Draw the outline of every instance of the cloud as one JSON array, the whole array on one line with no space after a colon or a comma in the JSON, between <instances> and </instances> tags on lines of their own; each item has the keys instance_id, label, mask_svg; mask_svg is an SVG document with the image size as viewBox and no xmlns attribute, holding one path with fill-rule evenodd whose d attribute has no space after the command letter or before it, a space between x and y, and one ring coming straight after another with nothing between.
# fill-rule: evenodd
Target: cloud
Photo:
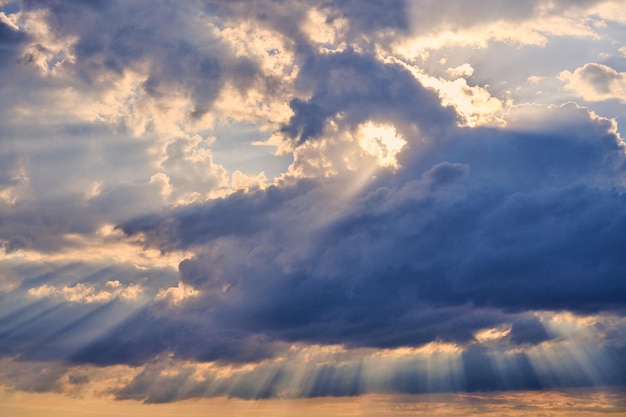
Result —
<instances>
[{"instance_id":1,"label":"cloud","mask_svg":"<svg viewBox=\"0 0 626 417\"><path fill-rule=\"evenodd\" d=\"M350 396L372 394L407 394L525 390L557 390L594 384L617 387L624 383L624 346L607 337L609 331L624 331L624 318L610 315L584 316L545 314L520 317L513 325L518 336L472 342L466 346L435 342L416 348L382 349L351 349L338 345L289 344L278 347L273 357L253 363L229 363L221 361L195 362L170 353L158 355L145 362L139 362L137 367L98 367L81 364L48 365L44 363L3 359L0 380L8 384L9 389L28 391L88 392L101 390L103 382L108 382L113 396L119 400L133 399L155 404L207 397L222 397L251 399ZM18 371L26 369L40 378L16 377ZM549 339L545 336L548 331L555 336ZM596 340L594 344L585 344L585 340Z\"/></svg>"},{"instance_id":2,"label":"cloud","mask_svg":"<svg viewBox=\"0 0 626 417\"><path fill-rule=\"evenodd\" d=\"M299 74L296 83L300 90L311 95L309 99L292 98L290 105L294 114L286 125L281 128L281 132L299 144L321 136L327 122L333 120L340 124L355 126L368 120L385 120L404 123L419 123L422 130L427 133L430 126L437 128L454 118L454 113L446 109L442 109L436 96L421 86L406 69L394 63L382 63L366 55L359 54L354 51L347 51L339 53L326 55L312 55Z\"/></svg>"},{"instance_id":3,"label":"cloud","mask_svg":"<svg viewBox=\"0 0 626 417\"><path fill-rule=\"evenodd\" d=\"M121 288L121 283L117 280L106 282L104 288L99 290L92 286L86 285L82 283L78 283L72 286L65 286L61 288L56 288L46 284L39 287L29 289L28 294L33 297L38 298L60 297L71 303L101 303L108 302L115 298L119 298L123 300L133 300L142 295L143 290L141 286L136 283L125 288Z\"/></svg>"},{"instance_id":4,"label":"cloud","mask_svg":"<svg viewBox=\"0 0 626 417\"><path fill-rule=\"evenodd\" d=\"M1 59L0 57L0 67L6 67L13 64L12 60L16 59L16 56L19 52L19 48L27 41L28 37L25 33L21 32L15 24L4 12L0 12L0 45L2 46L3 54Z\"/></svg>"},{"instance_id":5,"label":"cloud","mask_svg":"<svg viewBox=\"0 0 626 417\"><path fill-rule=\"evenodd\" d=\"M531 344L537 344L551 339L541 321L534 317L530 317L517 320L513 323L509 335L513 343L520 344L530 343Z\"/></svg>"},{"instance_id":6,"label":"cloud","mask_svg":"<svg viewBox=\"0 0 626 417\"><path fill-rule=\"evenodd\" d=\"M591 19L585 21L582 17L591 16L600 14L604 20L611 21L619 21L618 14L609 12L620 8L621 1L594 1L583 4L576 2L547 2L539 0L526 2L522 5L504 4L494 1L485 2L469 11L464 2L456 0L436 1L407 1L407 12L410 24L410 31L404 36L398 36L391 41L390 45L395 54L410 59L416 57L427 58L431 52L452 47L461 47L486 48L494 42L500 42L517 45L532 45L545 46L554 37L600 37Z\"/></svg>"},{"instance_id":7,"label":"cloud","mask_svg":"<svg viewBox=\"0 0 626 417\"><path fill-rule=\"evenodd\" d=\"M587 101L599 101L615 99L621 102L626 102L626 73L620 73L608 66L596 63L588 63L572 72L565 70L559 74L559 79L565 83L565 88L580 97Z\"/></svg>"},{"instance_id":8,"label":"cloud","mask_svg":"<svg viewBox=\"0 0 626 417\"><path fill-rule=\"evenodd\" d=\"M472 75L474 71L473 67L469 64L466 63L457 67L447 69L446 72L449 75L453 78L468 77Z\"/></svg>"},{"instance_id":9,"label":"cloud","mask_svg":"<svg viewBox=\"0 0 626 417\"><path fill-rule=\"evenodd\" d=\"M520 109L520 114L511 113L511 129L479 128L451 128L448 134L420 144L415 137L406 137L408 150L400 154L401 169L396 174L386 173L366 184L350 201L332 201L357 173L324 180L303 181L288 187L276 187L138 219L120 226L129 236L142 235L145 243L164 250L191 249L196 255L180 264L181 281L201 291L194 304L207 304L223 326L263 335L278 341L373 347L392 347L418 345L436 340L466 344L478 330L511 322L507 314L537 310L615 311L624 307L623 263L619 252L625 200L619 189L624 173L624 148L610 121L599 118L574 104L552 109ZM547 338L537 325L516 321L510 338L517 343L536 343ZM526 111L545 116L546 126L535 116L537 126L522 127Z\"/></svg>"}]
</instances>

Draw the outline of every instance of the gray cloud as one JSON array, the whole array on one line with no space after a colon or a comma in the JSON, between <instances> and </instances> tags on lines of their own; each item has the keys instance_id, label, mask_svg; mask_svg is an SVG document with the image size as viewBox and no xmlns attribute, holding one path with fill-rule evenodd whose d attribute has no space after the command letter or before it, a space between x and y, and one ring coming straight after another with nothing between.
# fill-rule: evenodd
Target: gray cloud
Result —
<instances>
[{"instance_id":1,"label":"gray cloud","mask_svg":"<svg viewBox=\"0 0 626 417\"><path fill-rule=\"evenodd\" d=\"M580 77L594 88L598 93L605 94L611 92L611 84L616 81L621 79L620 74L608 67L591 63L593 64L587 64L580 69Z\"/></svg>"},{"instance_id":2,"label":"gray cloud","mask_svg":"<svg viewBox=\"0 0 626 417\"><path fill-rule=\"evenodd\" d=\"M164 97L179 89L192 98L193 104L189 117L198 118L207 112L227 79L245 91L258 72L254 62L245 57L237 58L229 54L199 21L195 22L193 16L197 11L198 2L188 3L183 6L166 1L128 4L124 2L73 2L55 1L51 2L27 1L24 5L25 10L43 9L48 11L47 20L55 32L64 36L79 36L73 49L77 58L71 69L93 88L103 87L96 81L104 74L116 74L120 76L125 72L147 63L149 74L143 86L149 96Z\"/></svg>"},{"instance_id":3,"label":"gray cloud","mask_svg":"<svg viewBox=\"0 0 626 417\"><path fill-rule=\"evenodd\" d=\"M438 97L420 85L407 70L395 64L384 64L370 57L350 51L327 55L314 55L308 58L306 64L300 72L296 84L302 92L311 92L311 98L307 100L295 98L289 103L294 113L287 125L282 127L281 131L299 143L320 136L328 120L340 114L342 118L338 123L352 127L369 119L403 123L417 123L426 135L453 123L455 115L451 109L441 108Z\"/></svg>"},{"instance_id":4,"label":"gray cloud","mask_svg":"<svg viewBox=\"0 0 626 417\"><path fill-rule=\"evenodd\" d=\"M336 190L345 187L336 180L300 183L289 188L274 188L139 219L121 226L128 235L142 233L148 244L163 249L192 248L197 256L180 264L181 281L200 289L212 314L226 327L267 335L274 340L375 347L418 345L435 340L467 343L479 329L512 321L507 314L539 310L594 312L623 310L626 288L621 277L626 270L619 249L623 244L625 199L617 186L624 173L624 147L605 121L592 119L584 109L567 106L552 110L551 120L563 119L564 125L540 127L532 132L485 129L453 129L449 137L440 137L401 158L406 168L393 175L383 175L363 189L328 220L324 221L335 208L313 214L307 210L324 202L331 207ZM539 343L549 337L532 321L514 321L511 339L514 343ZM565 121L580 115L575 126L568 127Z\"/></svg>"},{"instance_id":5,"label":"gray cloud","mask_svg":"<svg viewBox=\"0 0 626 417\"><path fill-rule=\"evenodd\" d=\"M20 47L28 40L28 36L24 33L9 26L4 22L0 21L0 47L4 53L0 57L0 68L4 68L9 66L14 65L20 50Z\"/></svg>"},{"instance_id":6,"label":"gray cloud","mask_svg":"<svg viewBox=\"0 0 626 417\"><path fill-rule=\"evenodd\" d=\"M589 374L581 371L570 356L561 354L564 361L573 368L559 369L548 366L540 367L531 354L524 352L501 352L498 348L473 345L462 353L435 352L429 356L417 354L400 357L376 357L367 352L350 352L326 353L323 358L301 356L297 351L288 352L278 361L258 364L251 368L231 368L230 372L221 374L213 369L198 370L191 365L179 363L170 359L160 358L150 363L129 383L115 391L116 398L141 400L147 403L164 403L193 398L224 396L249 399L337 396L351 396L375 393L420 393L558 389L586 386L596 383L592 372L602 372L602 385L618 386L624 382L624 363L618 358L624 353L623 349L612 347L599 348L593 351L597 361L591 368L597 368ZM548 355L555 354L562 347L556 346L543 352Z\"/></svg>"},{"instance_id":7,"label":"gray cloud","mask_svg":"<svg viewBox=\"0 0 626 417\"><path fill-rule=\"evenodd\" d=\"M613 68L604 64L592 63L587 63L571 72L566 70L559 74L559 80L566 82L566 89L571 91L577 95L588 101L600 101L614 99L618 100L622 102L626 101L626 95L625 91L626 83L626 73L620 73Z\"/></svg>"}]
</instances>

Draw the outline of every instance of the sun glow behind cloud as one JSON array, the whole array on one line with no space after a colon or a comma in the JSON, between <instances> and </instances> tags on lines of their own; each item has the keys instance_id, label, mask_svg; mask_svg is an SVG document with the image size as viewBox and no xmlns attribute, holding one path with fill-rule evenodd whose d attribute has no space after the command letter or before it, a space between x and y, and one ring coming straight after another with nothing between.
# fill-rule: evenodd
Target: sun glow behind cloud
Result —
<instances>
[{"instance_id":1,"label":"sun glow behind cloud","mask_svg":"<svg viewBox=\"0 0 626 417\"><path fill-rule=\"evenodd\" d=\"M396 156L406 144L406 141L398 134L393 126L385 125L377 125L370 121L358 127L356 136L359 144L366 153L376 158L379 165L384 167L397 169L399 167L396 158Z\"/></svg>"}]
</instances>

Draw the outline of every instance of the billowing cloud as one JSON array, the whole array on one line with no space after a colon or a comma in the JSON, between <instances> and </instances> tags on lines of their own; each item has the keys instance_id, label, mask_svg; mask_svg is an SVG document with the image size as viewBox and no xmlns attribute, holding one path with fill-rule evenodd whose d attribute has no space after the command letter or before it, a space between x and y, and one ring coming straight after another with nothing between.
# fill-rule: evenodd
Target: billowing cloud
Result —
<instances>
[{"instance_id":1,"label":"billowing cloud","mask_svg":"<svg viewBox=\"0 0 626 417\"><path fill-rule=\"evenodd\" d=\"M197 256L180 263L181 282L199 289L216 315L229 323L282 340L374 347L394 347L442 340L463 343L472 339L474 331L509 320L506 315L486 314L486 309L522 311L567 309L582 312L623 309L624 305L623 264L619 253L625 199L615 189L624 179L624 147L608 121L594 117L582 108L569 105L549 110L548 120L561 120L560 124L531 131L491 129L457 129L423 144L423 137L408 138L410 151L401 155L402 170L373 179L347 201L336 202L338 190L346 188L358 173L320 182L302 182L288 188L275 188L185 208L166 214L141 218L121 226L130 236L141 234L146 244L165 250L193 249ZM542 338L525 334L521 325L514 325L513 340Z\"/></svg>"},{"instance_id":2,"label":"billowing cloud","mask_svg":"<svg viewBox=\"0 0 626 417\"><path fill-rule=\"evenodd\" d=\"M559 73L559 79L566 83L565 88L587 101L599 101L613 99L626 103L626 72L620 73L608 66L601 64L593 63L589 63L571 72L566 70Z\"/></svg>"}]
</instances>

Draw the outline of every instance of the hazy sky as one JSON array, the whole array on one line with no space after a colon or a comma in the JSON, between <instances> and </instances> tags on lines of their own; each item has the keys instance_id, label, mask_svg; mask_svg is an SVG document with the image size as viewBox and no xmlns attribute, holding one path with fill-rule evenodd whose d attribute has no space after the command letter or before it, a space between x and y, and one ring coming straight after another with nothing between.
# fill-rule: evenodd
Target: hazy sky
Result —
<instances>
[{"instance_id":1,"label":"hazy sky","mask_svg":"<svg viewBox=\"0 0 626 417\"><path fill-rule=\"evenodd\" d=\"M621 390L626 384L626 97L626 0L485 0L477 3L459 0L132 0L0 0L0 412L36 416L35 405L67 415L96 415L103 407L126 407L128 416L187 410L188 415L231 407L227 413L244 416L257 411L284 415L357 414L489 415L496 413L545 409L547 415L571 414L575 403L589 414L626 412Z\"/></svg>"}]
</instances>

